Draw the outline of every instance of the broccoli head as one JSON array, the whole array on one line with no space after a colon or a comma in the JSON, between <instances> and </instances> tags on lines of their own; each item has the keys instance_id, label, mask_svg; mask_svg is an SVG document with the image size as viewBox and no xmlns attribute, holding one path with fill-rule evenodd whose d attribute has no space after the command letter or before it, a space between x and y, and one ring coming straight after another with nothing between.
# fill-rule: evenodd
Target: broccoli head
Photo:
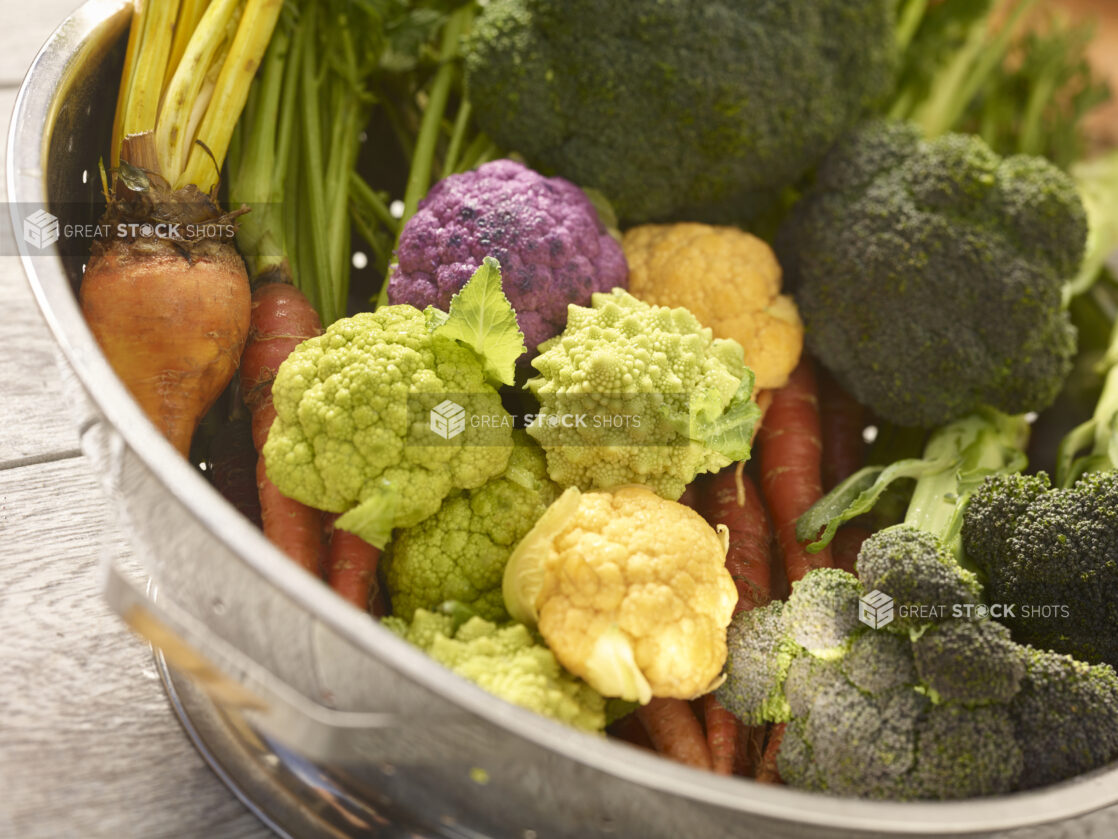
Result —
<instances>
[{"instance_id":1,"label":"broccoli head","mask_svg":"<svg viewBox=\"0 0 1118 839\"><path fill-rule=\"evenodd\" d=\"M839 569L821 569L792 584L792 590L784 610L784 618L790 639L817 657L839 657L852 632L858 625L858 602L862 592L858 579Z\"/></svg>"},{"instance_id":2,"label":"broccoli head","mask_svg":"<svg viewBox=\"0 0 1118 839\"><path fill-rule=\"evenodd\" d=\"M654 3L622 0L606 4L577 0L559 3L536 0L491 0L477 21L466 54L466 85L481 127L500 145L520 152L533 164L605 193L626 223L672 218L713 219L716 206L724 214L757 211L770 193L793 183L818 160L838 135L890 91L895 61L892 0L745 0L699 4L674 0Z\"/></svg>"},{"instance_id":3,"label":"broccoli head","mask_svg":"<svg viewBox=\"0 0 1118 839\"><path fill-rule=\"evenodd\" d=\"M1088 222L1072 178L1042 159L1022 156L1000 158L977 137L950 134L925 142L913 125L876 121L848 134L830 151L819 168L816 183L783 224L776 245L804 320L808 346L844 387L883 418L901 425L933 427L986 405L1014 414L1043 409L1053 401L1070 369L1076 346L1075 330L1062 304L1063 285L1076 274L1085 249Z\"/></svg>"},{"instance_id":4,"label":"broccoli head","mask_svg":"<svg viewBox=\"0 0 1118 839\"><path fill-rule=\"evenodd\" d=\"M1009 630L1000 624L989 620L947 620L931 626L913 642L916 670L930 694L938 700L968 703L1006 702L1017 693L1025 670L1024 651L1011 640Z\"/></svg>"},{"instance_id":5,"label":"broccoli head","mask_svg":"<svg viewBox=\"0 0 1118 839\"><path fill-rule=\"evenodd\" d=\"M1104 662L1118 667L1118 472L1088 473L1069 488L1049 489L1047 477L1021 478L991 478L975 493L965 515L962 533L966 556L986 574L988 599L1013 608L1004 619L1017 641L1064 653L1090 663Z\"/></svg>"},{"instance_id":6,"label":"broccoli head","mask_svg":"<svg viewBox=\"0 0 1118 839\"><path fill-rule=\"evenodd\" d=\"M981 589L975 575L960 566L938 537L924 530L902 524L875 533L863 543L856 562L856 572L866 591L880 591L890 596L897 606L911 607L903 611L895 607L895 616L890 628L906 631L917 628L926 623L929 617L944 617L955 604L977 604L981 602Z\"/></svg>"},{"instance_id":7,"label":"broccoli head","mask_svg":"<svg viewBox=\"0 0 1118 839\"><path fill-rule=\"evenodd\" d=\"M766 722L781 722L789 719L789 709L783 686L790 665L797 652L795 645L788 639L783 602L775 601L764 607L738 612L733 618L727 631L727 649L726 670L729 676L716 691L716 697L720 703L747 724L756 725Z\"/></svg>"},{"instance_id":8,"label":"broccoli head","mask_svg":"<svg viewBox=\"0 0 1118 839\"><path fill-rule=\"evenodd\" d=\"M1047 785L1094 769L1118 757L1118 677L1110 665L1090 665L1066 655L1027 648L1026 667L1020 690L1009 705L1025 764L1017 788L1026 789Z\"/></svg>"},{"instance_id":9,"label":"broccoli head","mask_svg":"<svg viewBox=\"0 0 1118 839\"><path fill-rule=\"evenodd\" d=\"M435 514L412 527L397 531L381 563L394 614L409 620L417 608L434 609L445 601L456 601L474 610L479 616L489 620L508 620L501 589L505 565L513 549L559 494L558 488L547 476L544 453L519 430L513 432L515 444L504 473L478 488L450 495Z\"/></svg>"},{"instance_id":10,"label":"broccoli head","mask_svg":"<svg viewBox=\"0 0 1118 839\"><path fill-rule=\"evenodd\" d=\"M838 643L821 645L822 656L798 644L792 636L791 603L740 613L731 624L725 682L716 690L719 701L748 724L787 722L777 764L783 780L791 786L838 795L894 799L953 799L1005 793L1061 781L1118 759L1118 677L1109 665L1093 665L1014 643L1005 627L993 621L941 618L934 611L902 632L870 628L848 618L858 609L844 597L814 599L813 625L850 628ZM835 572L812 571L797 589L811 592L813 576L825 587ZM938 591L941 558L926 552L933 592Z\"/></svg>"}]
</instances>

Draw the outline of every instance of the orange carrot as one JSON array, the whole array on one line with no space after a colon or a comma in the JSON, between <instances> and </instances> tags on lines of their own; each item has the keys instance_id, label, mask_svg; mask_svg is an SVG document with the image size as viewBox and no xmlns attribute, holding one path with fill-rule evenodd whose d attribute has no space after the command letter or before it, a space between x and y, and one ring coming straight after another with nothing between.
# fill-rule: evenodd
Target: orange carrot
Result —
<instances>
[{"instance_id":1,"label":"orange carrot","mask_svg":"<svg viewBox=\"0 0 1118 839\"><path fill-rule=\"evenodd\" d=\"M796 539L796 520L822 496L820 465L822 447L817 395L814 373L810 359L804 356L784 387L774 393L773 401L760 431L762 487L773 520L789 583L797 581L813 568L834 567L829 548L810 555Z\"/></svg>"},{"instance_id":2,"label":"orange carrot","mask_svg":"<svg viewBox=\"0 0 1118 839\"><path fill-rule=\"evenodd\" d=\"M777 784L783 784L777 766L777 758L785 729L785 723L772 726L760 763L754 778L760 783Z\"/></svg>"},{"instance_id":3,"label":"orange carrot","mask_svg":"<svg viewBox=\"0 0 1118 839\"><path fill-rule=\"evenodd\" d=\"M824 491L829 491L863 466L866 452L866 445L863 435L865 423L865 409L849 394L824 369L819 376L819 396L822 439L822 486Z\"/></svg>"},{"instance_id":4,"label":"orange carrot","mask_svg":"<svg viewBox=\"0 0 1118 839\"><path fill-rule=\"evenodd\" d=\"M739 597L735 612L767 604L771 597L772 538L766 511L754 484L742 471L740 463L719 473L702 488L701 511L711 526L725 524L729 530L729 544L725 564L737 586Z\"/></svg>"},{"instance_id":5,"label":"orange carrot","mask_svg":"<svg viewBox=\"0 0 1118 839\"><path fill-rule=\"evenodd\" d=\"M708 770L712 769L712 756L701 726L690 705L686 700L672 698L654 697L649 703L638 708L636 714L657 752L671 759L687 765Z\"/></svg>"},{"instance_id":6,"label":"orange carrot","mask_svg":"<svg viewBox=\"0 0 1118 839\"><path fill-rule=\"evenodd\" d=\"M635 713L631 713L617 720L607 728L607 733L613 738L622 740L640 748L651 751L655 750L653 744L639 719Z\"/></svg>"}]
</instances>

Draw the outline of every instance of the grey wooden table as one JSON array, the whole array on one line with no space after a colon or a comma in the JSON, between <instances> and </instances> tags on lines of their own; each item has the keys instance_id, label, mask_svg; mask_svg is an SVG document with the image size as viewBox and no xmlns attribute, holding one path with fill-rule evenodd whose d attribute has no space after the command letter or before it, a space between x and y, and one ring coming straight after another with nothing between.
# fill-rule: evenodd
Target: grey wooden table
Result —
<instances>
[{"instance_id":1,"label":"grey wooden table","mask_svg":"<svg viewBox=\"0 0 1118 839\"><path fill-rule=\"evenodd\" d=\"M246 839L272 835L220 782L198 755L170 711L147 646L130 633L100 600L97 567L102 545L120 540L103 496L77 446L77 436L57 385L50 339L14 256L0 256L0 286L7 350L0 353L0 837L216 837ZM0 134L5 138L18 84L39 46L78 0L0 0ZM0 223L0 254L14 253L5 210Z\"/></svg>"}]
</instances>

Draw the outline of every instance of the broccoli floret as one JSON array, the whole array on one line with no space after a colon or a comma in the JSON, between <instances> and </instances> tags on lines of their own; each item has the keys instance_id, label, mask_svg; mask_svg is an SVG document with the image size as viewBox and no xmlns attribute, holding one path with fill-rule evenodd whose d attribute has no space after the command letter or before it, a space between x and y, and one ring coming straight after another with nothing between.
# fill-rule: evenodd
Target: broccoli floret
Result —
<instances>
[{"instance_id":1,"label":"broccoli floret","mask_svg":"<svg viewBox=\"0 0 1118 839\"><path fill-rule=\"evenodd\" d=\"M793 659L788 669L783 688L790 712L793 718L804 718L808 716L818 696L824 691L834 686L846 684L848 678L844 673L842 662L816 657L812 655L800 655Z\"/></svg>"},{"instance_id":2,"label":"broccoli floret","mask_svg":"<svg viewBox=\"0 0 1118 839\"><path fill-rule=\"evenodd\" d=\"M929 693L937 701L951 701L969 703L1006 702L1017 693L1025 670L1023 649L1012 641L1007 628L993 621L949 620L931 626L913 643L916 671Z\"/></svg>"},{"instance_id":3,"label":"broccoli floret","mask_svg":"<svg viewBox=\"0 0 1118 839\"><path fill-rule=\"evenodd\" d=\"M903 789L906 775L916 762L915 726L928 702L927 698L911 690L894 691L878 696L867 696L849 683L831 686L819 693L808 717L804 731L804 739L810 746L820 779L826 790L835 794L877 798L894 798ZM784 771L778 757L778 768Z\"/></svg>"},{"instance_id":4,"label":"broccoli floret","mask_svg":"<svg viewBox=\"0 0 1118 839\"><path fill-rule=\"evenodd\" d=\"M872 694L881 694L893 688L916 685L918 681L912 647L906 636L878 631L864 631L854 637L839 664L845 677L862 691ZM790 671L786 690L791 700L791 686L792 674Z\"/></svg>"},{"instance_id":5,"label":"broccoli floret","mask_svg":"<svg viewBox=\"0 0 1118 839\"><path fill-rule=\"evenodd\" d=\"M1069 488L1047 489L1047 479L989 480L975 495L964 519L963 538L967 556L985 571L989 601L1014 607L1004 620L1019 642L1068 654L1091 663L1105 662L1118 667L1118 472L1089 473Z\"/></svg>"},{"instance_id":6,"label":"broccoli floret","mask_svg":"<svg viewBox=\"0 0 1118 839\"><path fill-rule=\"evenodd\" d=\"M920 757L909 781L909 792L913 798L953 799L1004 793L1017 788L1024 763L1022 748L1007 707L1003 705L991 705L972 708L956 704L931 705L917 726L916 745Z\"/></svg>"},{"instance_id":7,"label":"broccoli floret","mask_svg":"<svg viewBox=\"0 0 1118 839\"><path fill-rule=\"evenodd\" d=\"M784 618L790 639L814 655L825 658L839 656L851 634L859 625L858 614L858 602L862 592L857 578L840 569L816 569L792 584L792 590L784 610Z\"/></svg>"},{"instance_id":8,"label":"broccoli floret","mask_svg":"<svg viewBox=\"0 0 1118 839\"><path fill-rule=\"evenodd\" d=\"M726 681L716 690L716 697L720 703L747 724L756 725L767 721L776 722L786 721L789 717L788 703L783 690L783 682L797 650L787 637L787 626L783 616L784 602L775 601L764 607L742 612L735 615L727 631Z\"/></svg>"},{"instance_id":9,"label":"broccoli floret","mask_svg":"<svg viewBox=\"0 0 1118 839\"><path fill-rule=\"evenodd\" d=\"M946 617L954 604L977 604L981 602L981 589L974 574L961 567L937 536L911 526L902 524L877 532L863 543L856 564L856 570L863 587L868 591L879 590L895 600L893 628L906 631L916 629L925 624L930 617ZM916 607L920 611L902 610L901 606Z\"/></svg>"},{"instance_id":10,"label":"broccoli floret","mask_svg":"<svg viewBox=\"0 0 1118 839\"><path fill-rule=\"evenodd\" d=\"M1009 706L1016 730L1016 740L1022 747L1024 767L1016 788L1027 789L1054 783L1102 766L1118 757L1118 677L1110 665L1089 665L1065 655L1027 648L1026 670L1020 690Z\"/></svg>"},{"instance_id":11,"label":"broccoli floret","mask_svg":"<svg viewBox=\"0 0 1118 839\"><path fill-rule=\"evenodd\" d=\"M806 721L804 717L798 717L791 720L785 727L778 753L778 768L782 781L787 785L810 791L821 792L826 791L826 786L821 776L820 767L816 764L812 748L806 730Z\"/></svg>"},{"instance_id":12,"label":"broccoli floret","mask_svg":"<svg viewBox=\"0 0 1118 839\"><path fill-rule=\"evenodd\" d=\"M1063 284L1075 274L1084 253L1087 227L1085 212L1071 177L1040 158L998 157L977 137L950 134L925 142L913 125L878 121L858 129L837 143L820 166L816 183L782 226L776 248L797 297L810 350L858 400L882 417L900 425L935 426L987 404L1010 414L1040 409L1052 403L1070 369L1076 345L1074 329L1062 303Z\"/></svg>"},{"instance_id":13,"label":"broccoli floret","mask_svg":"<svg viewBox=\"0 0 1118 839\"><path fill-rule=\"evenodd\" d=\"M769 193L793 183L820 158L834 139L890 91L895 63L892 0L740 0L734 3L644 2L621 0L607 4L576 0L491 0L477 21L466 54L466 85L481 128L501 146L517 150L535 165L604 192L625 222L747 214L766 205Z\"/></svg>"}]
</instances>

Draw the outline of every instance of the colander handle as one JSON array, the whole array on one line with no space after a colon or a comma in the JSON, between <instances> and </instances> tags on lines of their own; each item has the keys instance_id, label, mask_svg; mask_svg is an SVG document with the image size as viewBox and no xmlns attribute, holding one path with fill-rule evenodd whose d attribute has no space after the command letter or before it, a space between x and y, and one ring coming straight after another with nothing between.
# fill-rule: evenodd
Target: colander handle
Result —
<instances>
[{"instance_id":1,"label":"colander handle","mask_svg":"<svg viewBox=\"0 0 1118 839\"><path fill-rule=\"evenodd\" d=\"M331 762L352 754L350 743L353 731L397 727L402 723L398 714L340 711L315 703L216 635L202 622L174 604L151 586L140 584L124 571L108 552L102 557L102 592L111 608L136 632L161 653L172 668L189 676L222 710L242 715L253 727L314 761Z\"/></svg>"}]
</instances>

